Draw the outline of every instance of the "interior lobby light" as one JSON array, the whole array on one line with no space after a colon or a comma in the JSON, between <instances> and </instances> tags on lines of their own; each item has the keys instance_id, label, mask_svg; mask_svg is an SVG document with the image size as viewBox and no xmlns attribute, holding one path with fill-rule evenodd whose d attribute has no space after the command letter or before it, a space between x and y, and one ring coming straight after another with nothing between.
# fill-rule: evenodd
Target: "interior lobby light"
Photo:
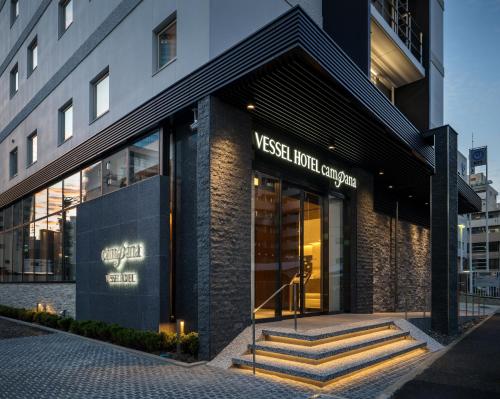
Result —
<instances>
[{"instance_id":1,"label":"interior lobby light","mask_svg":"<svg viewBox=\"0 0 500 399\"><path fill-rule=\"evenodd\" d=\"M259 184L259 179L258 177L254 177L254 186L258 186Z\"/></svg>"},{"instance_id":2,"label":"interior lobby light","mask_svg":"<svg viewBox=\"0 0 500 399\"><path fill-rule=\"evenodd\" d=\"M253 110L255 109L255 105L253 103L249 103L249 105L248 103L246 107L247 109L248 110Z\"/></svg>"}]
</instances>

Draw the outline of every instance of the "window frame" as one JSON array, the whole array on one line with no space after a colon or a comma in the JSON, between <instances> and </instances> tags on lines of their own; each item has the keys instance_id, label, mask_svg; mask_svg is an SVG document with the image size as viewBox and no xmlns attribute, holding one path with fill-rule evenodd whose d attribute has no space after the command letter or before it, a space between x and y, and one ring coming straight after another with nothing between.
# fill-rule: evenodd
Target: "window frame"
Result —
<instances>
[{"instance_id":1,"label":"window frame","mask_svg":"<svg viewBox=\"0 0 500 399\"><path fill-rule=\"evenodd\" d=\"M59 38L61 38L64 34L73 25L74 21L74 7L73 0L60 0L59 3L58 9L59 23ZM72 18L70 23L66 27L66 11L67 7L71 2L72 12Z\"/></svg>"},{"instance_id":2,"label":"window frame","mask_svg":"<svg viewBox=\"0 0 500 399\"><path fill-rule=\"evenodd\" d=\"M90 81L90 107L89 124L91 124L105 115L109 112L110 108L110 74L109 65L97 75ZM101 82L108 77L108 106L107 110L97 116L97 85Z\"/></svg>"},{"instance_id":3,"label":"window frame","mask_svg":"<svg viewBox=\"0 0 500 399\"><path fill-rule=\"evenodd\" d=\"M10 71L10 98L14 97L18 92L19 90L19 67L18 62L16 62Z\"/></svg>"},{"instance_id":4,"label":"window frame","mask_svg":"<svg viewBox=\"0 0 500 399\"><path fill-rule=\"evenodd\" d=\"M59 146L65 143L69 140L74 136L74 108L73 99L69 99L63 106L59 108L58 113L58 120L59 124L58 133L58 146ZM71 124L71 136L65 137L66 113L69 108L72 108L72 112L71 117L72 117Z\"/></svg>"},{"instance_id":5,"label":"window frame","mask_svg":"<svg viewBox=\"0 0 500 399\"><path fill-rule=\"evenodd\" d=\"M16 145L9 153L9 178L12 179L16 177L18 175L19 171L19 151L17 146ZM13 167L13 157L15 154L15 170Z\"/></svg>"},{"instance_id":6,"label":"window frame","mask_svg":"<svg viewBox=\"0 0 500 399\"><path fill-rule=\"evenodd\" d=\"M19 0L11 0L10 3L10 25L11 29L12 27L15 23L19 17L20 13L20 7Z\"/></svg>"},{"instance_id":7,"label":"window frame","mask_svg":"<svg viewBox=\"0 0 500 399\"><path fill-rule=\"evenodd\" d=\"M29 167L36 163L38 159L38 135L37 130L34 130L27 138L27 167ZM33 139L36 138L36 151L33 151Z\"/></svg>"},{"instance_id":8,"label":"window frame","mask_svg":"<svg viewBox=\"0 0 500 399\"><path fill-rule=\"evenodd\" d=\"M37 69L38 65L38 41L37 36L35 36L27 48L27 77L30 77L33 72ZM36 48L36 65L33 64L34 56L34 52Z\"/></svg>"},{"instance_id":9,"label":"window frame","mask_svg":"<svg viewBox=\"0 0 500 399\"><path fill-rule=\"evenodd\" d=\"M165 68L172 63L177 59L177 17L176 12L174 12L157 26L153 31L153 75L157 73ZM176 25L175 31L176 35L176 49L175 56L173 57L167 62L162 66L159 65L160 57L160 45L159 36L174 24Z\"/></svg>"}]
</instances>

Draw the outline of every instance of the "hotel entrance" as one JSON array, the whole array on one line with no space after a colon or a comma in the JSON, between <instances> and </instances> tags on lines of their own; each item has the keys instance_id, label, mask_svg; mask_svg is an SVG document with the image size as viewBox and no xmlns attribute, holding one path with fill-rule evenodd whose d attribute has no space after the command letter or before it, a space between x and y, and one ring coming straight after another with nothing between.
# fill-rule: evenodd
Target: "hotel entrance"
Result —
<instances>
[{"instance_id":1,"label":"hotel entrance","mask_svg":"<svg viewBox=\"0 0 500 399\"><path fill-rule=\"evenodd\" d=\"M254 178L254 283L255 307L260 306L278 289L292 280L295 276L299 275L298 306L298 314L317 313L332 310L340 310L342 266L342 200L333 197L323 196L273 176L256 172ZM256 318L278 318L292 316L294 312L293 286L291 284L256 313Z\"/></svg>"}]
</instances>

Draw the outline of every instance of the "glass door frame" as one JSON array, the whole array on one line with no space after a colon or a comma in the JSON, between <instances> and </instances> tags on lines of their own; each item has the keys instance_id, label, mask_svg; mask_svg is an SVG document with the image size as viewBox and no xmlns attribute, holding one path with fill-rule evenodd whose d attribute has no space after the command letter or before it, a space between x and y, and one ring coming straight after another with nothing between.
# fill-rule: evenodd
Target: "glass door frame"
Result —
<instances>
[{"instance_id":1,"label":"glass door frame","mask_svg":"<svg viewBox=\"0 0 500 399\"><path fill-rule=\"evenodd\" d=\"M300 280L298 317L309 316L331 313L328 310L329 296L328 273L328 261L329 241L325 232L328 232L328 204L329 194L319 189L312 188L298 182L294 179L287 178L278 173L273 173L261 169L257 170L253 170L252 179L252 226L251 230L252 238L251 244L252 248L251 262L252 266L251 271L251 278L252 284L251 307L252 311L261 304L255 302L256 293L255 264L255 190L254 179L263 176L277 180L279 189L278 194L278 218L277 227L278 231L277 250L276 290L286 283L281 277L282 270L282 244L283 230L282 226L283 204L283 185L287 184L300 190L300 239L299 262ZM320 225L321 257L320 308L318 311L305 312L304 266L304 200L307 193L318 196L321 209L320 216ZM274 311L274 317L264 318L259 319L268 321L292 318L293 315L283 315L283 303L281 294L276 296Z\"/></svg>"}]
</instances>

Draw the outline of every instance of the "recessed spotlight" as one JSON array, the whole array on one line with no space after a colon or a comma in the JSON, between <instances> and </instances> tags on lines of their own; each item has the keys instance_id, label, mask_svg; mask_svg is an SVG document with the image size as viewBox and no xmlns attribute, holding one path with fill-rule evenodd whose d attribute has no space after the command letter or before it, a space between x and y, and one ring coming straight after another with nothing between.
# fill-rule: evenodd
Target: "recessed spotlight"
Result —
<instances>
[{"instance_id":1,"label":"recessed spotlight","mask_svg":"<svg viewBox=\"0 0 500 399\"><path fill-rule=\"evenodd\" d=\"M393 189L393 185L389 185L388 187L389 189Z\"/></svg>"},{"instance_id":2,"label":"recessed spotlight","mask_svg":"<svg viewBox=\"0 0 500 399\"><path fill-rule=\"evenodd\" d=\"M413 195L409 194L411 195L408 195L408 198L413 198Z\"/></svg>"},{"instance_id":3,"label":"recessed spotlight","mask_svg":"<svg viewBox=\"0 0 500 399\"><path fill-rule=\"evenodd\" d=\"M429 203L427 202L425 202L425 205L429 205Z\"/></svg>"},{"instance_id":4,"label":"recessed spotlight","mask_svg":"<svg viewBox=\"0 0 500 399\"><path fill-rule=\"evenodd\" d=\"M334 144L330 144L328 147L329 150L332 151L336 149L334 148L336 148Z\"/></svg>"},{"instance_id":5,"label":"recessed spotlight","mask_svg":"<svg viewBox=\"0 0 500 399\"><path fill-rule=\"evenodd\" d=\"M246 107L247 109L248 110L253 110L255 109L255 105L253 103L249 103L249 105L248 103Z\"/></svg>"},{"instance_id":6,"label":"recessed spotlight","mask_svg":"<svg viewBox=\"0 0 500 399\"><path fill-rule=\"evenodd\" d=\"M380 175L384 175L384 171L382 170L381 170L377 173Z\"/></svg>"}]
</instances>

